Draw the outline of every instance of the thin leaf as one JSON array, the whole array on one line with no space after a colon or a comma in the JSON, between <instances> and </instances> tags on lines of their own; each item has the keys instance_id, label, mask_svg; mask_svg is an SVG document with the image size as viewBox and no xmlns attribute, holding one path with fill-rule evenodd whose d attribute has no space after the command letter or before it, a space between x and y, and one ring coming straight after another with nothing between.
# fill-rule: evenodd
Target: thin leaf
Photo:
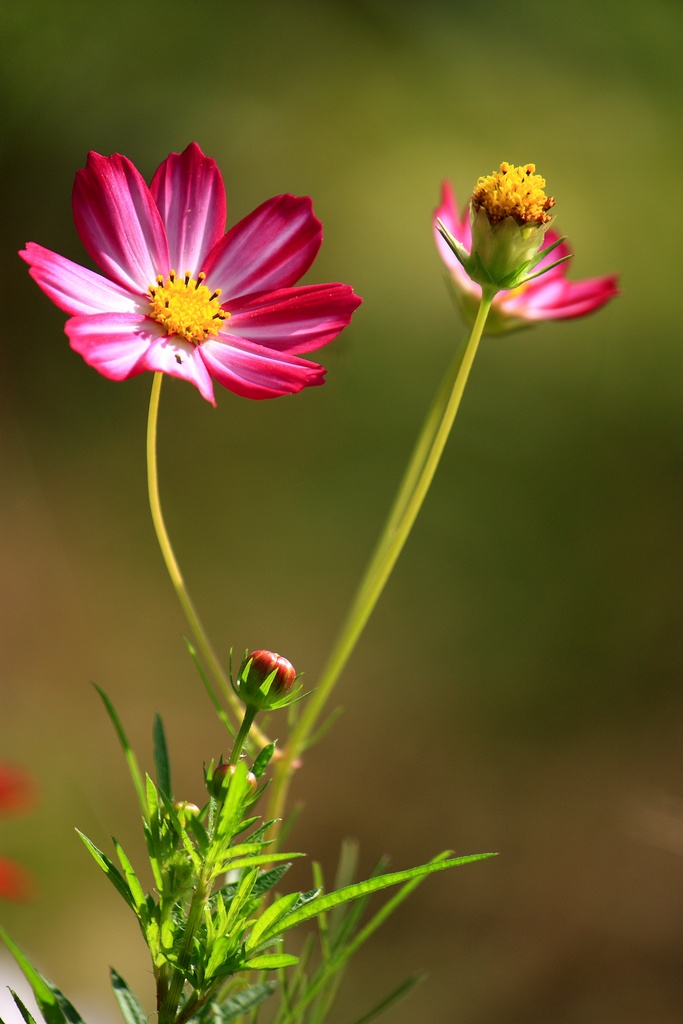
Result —
<instances>
[{"instance_id":1,"label":"thin leaf","mask_svg":"<svg viewBox=\"0 0 683 1024\"><path fill-rule=\"evenodd\" d=\"M261 778L267 767L273 755L275 748L275 742L269 744L261 750L253 764L251 770L257 780Z\"/></svg>"},{"instance_id":2,"label":"thin leaf","mask_svg":"<svg viewBox=\"0 0 683 1024\"><path fill-rule=\"evenodd\" d=\"M36 1023L30 1012L16 992L10 988L9 990L16 1005L20 1012L25 1024L36 1024ZM0 1023L4 1024L4 1021Z\"/></svg>"},{"instance_id":3,"label":"thin leaf","mask_svg":"<svg viewBox=\"0 0 683 1024\"><path fill-rule=\"evenodd\" d=\"M102 700L118 736L131 776L143 814L146 818L148 812L145 800L145 792L142 781L142 777L138 765L137 760L118 716L107 694L96 683L94 685Z\"/></svg>"},{"instance_id":4,"label":"thin leaf","mask_svg":"<svg viewBox=\"0 0 683 1024\"><path fill-rule=\"evenodd\" d=\"M291 862L287 862L276 867L269 871L265 871L260 873L254 886L253 895L258 896L262 895L277 884L291 867Z\"/></svg>"},{"instance_id":5,"label":"thin leaf","mask_svg":"<svg viewBox=\"0 0 683 1024\"><path fill-rule=\"evenodd\" d=\"M229 860L225 861L225 866L214 873L219 874L229 871L238 870L242 868L277 862L279 860L305 856L305 854L294 854L290 853L276 854L261 854L239 859L235 861Z\"/></svg>"},{"instance_id":6,"label":"thin leaf","mask_svg":"<svg viewBox=\"0 0 683 1024\"><path fill-rule=\"evenodd\" d=\"M167 746L163 724L161 717L157 712L154 719L153 732L153 745L154 759L158 789L171 801L172 795L170 765Z\"/></svg>"},{"instance_id":7,"label":"thin leaf","mask_svg":"<svg viewBox=\"0 0 683 1024\"><path fill-rule=\"evenodd\" d=\"M353 1024L369 1024L403 999L419 984L423 981L426 975L422 973L411 976L407 979L366 1014L356 1020Z\"/></svg>"},{"instance_id":8,"label":"thin leaf","mask_svg":"<svg viewBox=\"0 0 683 1024\"><path fill-rule=\"evenodd\" d=\"M55 994L46 979L42 976L10 938L4 929L0 928L0 935L14 957L30 985L37 1003L47 1024L65 1024L66 1018L58 1002Z\"/></svg>"},{"instance_id":9,"label":"thin leaf","mask_svg":"<svg viewBox=\"0 0 683 1024\"><path fill-rule=\"evenodd\" d=\"M214 689L211 684L195 649L187 638L184 638L186 645L191 656L199 673L209 697L220 720L225 726L232 738L235 739L237 732L231 722L229 717L223 708Z\"/></svg>"},{"instance_id":10,"label":"thin leaf","mask_svg":"<svg viewBox=\"0 0 683 1024\"><path fill-rule=\"evenodd\" d=\"M132 910L137 914L136 902L124 878L110 859L91 842L88 837L78 829L75 830L83 841L86 847L90 852L97 863Z\"/></svg>"},{"instance_id":11,"label":"thin leaf","mask_svg":"<svg viewBox=\"0 0 683 1024\"><path fill-rule=\"evenodd\" d=\"M277 900L266 909L257 920L252 929L246 947L247 955L258 947L260 938L275 926L279 920L292 910L299 903L300 894L295 892L284 896Z\"/></svg>"},{"instance_id":12,"label":"thin leaf","mask_svg":"<svg viewBox=\"0 0 683 1024\"><path fill-rule=\"evenodd\" d=\"M112 987L126 1024L149 1024L147 1016L144 1011L137 998L114 968L110 968L110 975Z\"/></svg>"},{"instance_id":13,"label":"thin leaf","mask_svg":"<svg viewBox=\"0 0 683 1024\"><path fill-rule=\"evenodd\" d=\"M233 996L223 1004L213 1003L209 1007L217 1024L229 1024L239 1017L248 1013L263 1003L274 991L277 987L276 982L263 982L251 986Z\"/></svg>"},{"instance_id":14,"label":"thin leaf","mask_svg":"<svg viewBox=\"0 0 683 1024\"><path fill-rule=\"evenodd\" d=\"M264 970L277 969L295 965L299 962L299 957L289 954L276 953L257 956L242 963L239 970Z\"/></svg>"},{"instance_id":15,"label":"thin leaf","mask_svg":"<svg viewBox=\"0 0 683 1024\"><path fill-rule=\"evenodd\" d=\"M73 1005L63 994L58 987L48 980L44 979L56 998L59 1006L69 1024L84 1024L80 1015Z\"/></svg>"},{"instance_id":16,"label":"thin leaf","mask_svg":"<svg viewBox=\"0 0 683 1024\"><path fill-rule=\"evenodd\" d=\"M278 935L303 922L315 917L322 911L326 911L344 903L403 882L407 882L428 874L495 856L492 852L442 860L438 860L406 870L387 874L348 886L317 899L284 917L279 923L273 933Z\"/></svg>"},{"instance_id":17,"label":"thin leaf","mask_svg":"<svg viewBox=\"0 0 683 1024\"><path fill-rule=\"evenodd\" d=\"M146 916L147 905L146 902L146 896L131 864L127 856L118 842L113 838L114 845L127 882L130 893L135 905L135 909L138 916Z\"/></svg>"}]
</instances>

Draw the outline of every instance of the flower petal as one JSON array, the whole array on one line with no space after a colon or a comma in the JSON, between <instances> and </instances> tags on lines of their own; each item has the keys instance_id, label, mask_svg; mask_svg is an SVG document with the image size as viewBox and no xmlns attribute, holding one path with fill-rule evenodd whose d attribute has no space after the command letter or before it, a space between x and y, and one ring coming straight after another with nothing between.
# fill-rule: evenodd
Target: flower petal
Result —
<instances>
[{"instance_id":1,"label":"flower petal","mask_svg":"<svg viewBox=\"0 0 683 1024\"><path fill-rule=\"evenodd\" d=\"M618 294L617 278L615 275L572 282L563 277L549 280L551 272L530 285L517 295L512 295L508 301L500 302L507 312L531 321L540 320L573 318L588 314L598 309Z\"/></svg>"},{"instance_id":2,"label":"flower petal","mask_svg":"<svg viewBox=\"0 0 683 1024\"><path fill-rule=\"evenodd\" d=\"M163 334L162 327L147 317L125 313L102 313L88 316L76 316L66 322L65 331L70 340L71 347L83 357L87 363L111 380L122 380L139 374L148 368L145 358L149 349Z\"/></svg>"},{"instance_id":3,"label":"flower petal","mask_svg":"<svg viewBox=\"0 0 683 1024\"><path fill-rule=\"evenodd\" d=\"M8 900L23 901L29 899L33 892L33 886L29 875L21 866L10 860L0 857L0 897Z\"/></svg>"},{"instance_id":4,"label":"flower petal","mask_svg":"<svg viewBox=\"0 0 683 1024\"><path fill-rule=\"evenodd\" d=\"M324 384L325 371L321 366L285 353L276 352L233 336L221 334L219 340L205 341L199 348L199 352L209 372L220 384L236 394L253 399L265 399L298 392L305 387Z\"/></svg>"},{"instance_id":5,"label":"flower petal","mask_svg":"<svg viewBox=\"0 0 683 1024\"><path fill-rule=\"evenodd\" d=\"M10 764L2 764L0 768L0 812L7 813L24 810L33 803L35 796L35 791L33 783L27 772L17 766Z\"/></svg>"},{"instance_id":6,"label":"flower petal","mask_svg":"<svg viewBox=\"0 0 683 1024\"><path fill-rule=\"evenodd\" d=\"M224 235L226 223L226 197L222 176L214 160L205 156L199 146L193 142L180 154L172 153L162 163L152 179L150 190L165 226L171 267L182 275L189 270L193 278L202 270L202 261L212 248Z\"/></svg>"},{"instance_id":7,"label":"flower petal","mask_svg":"<svg viewBox=\"0 0 683 1024\"><path fill-rule=\"evenodd\" d=\"M228 298L236 297L270 289L282 288L294 285L310 266L316 256L322 240L322 225L313 214L311 198L286 194L269 199L232 228L211 251L203 267L213 288L220 287Z\"/></svg>"},{"instance_id":8,"label":"flower petal","mask_svg":"<svg viewBox=\"0 0 683 1024\"><path fill-rule=\"evenodd\" d=\"M354 311L363 302L348 285L337 283L289 288L248 297L228 305L231 315L228 324L229 333L270 348L295 354L319 348L334 339L349 322Z\"/></svg>"},{"instance_id":9,"label":"flower petal","mask_svg":"<svg viewBox=\"0 0 683 1024\"><path fill-rule=\"evenodd\" d=\"M164 336L154 340L144 356L145 368L154 372L159 371L187 381L195 385L206 400L215 405L213 386L210 375L200 355L200 348L178 336Z\"/></svg>"},{"instance_id":10,"label":"flower petal","mask_svg":"<svg viewBox=\"0 0 683 1024\"><path fill-rule=\"evenodd\" d=\"M169 268L168 249L162 220L146 183L131 161L119 153L107 158L91 151L85 168L77 172L72 199L75 224L85 248L104 272L125 288L144 295L157 274L167 275Z\"/></svg>"},{"instance_id":11,"label":"flower petal","mask_svg":"<svg viewBox=\"0 0 683 1024\"><path fill-rule=\"evenodd\" d=\"M434 217L434 235L437 249L442 260L452 275L456 285L472 294L481 295L481 289L470 278L451 249L437 229L436 220L440 220L454 239L462 244L469 253L471 249L472 239L468 208L464 210L462 220L458 215L454 191L450 182L444 181L442 185L442 201L440 206L436 209Z\"/></svg>"},{"instance_id":12,"label":"flower petal","mask_svg":"<svg viewBox=\"0 0 683 1024\"><path fill-rule=\"evenodd\" d=\"M139 299L118 285L95 273L35 243L30 242L19 254L30 266L30 275L59 308L72 315L106 312L139 312Z\"/></svg>"}]
</instances>

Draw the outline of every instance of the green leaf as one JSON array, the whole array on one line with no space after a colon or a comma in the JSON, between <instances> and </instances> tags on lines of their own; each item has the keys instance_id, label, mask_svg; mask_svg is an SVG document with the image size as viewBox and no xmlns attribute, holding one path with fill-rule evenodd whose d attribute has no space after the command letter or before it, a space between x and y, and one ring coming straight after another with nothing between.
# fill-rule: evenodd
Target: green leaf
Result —
<instances>
[{"instance_id":1,"label":"green leaf","mask_svg":"<svg viewBox=\"0 0 683 1024\"><path fill-rule=\"evenodd\" d=\"M26 1024L37 1024L21 999L15 991L10 988L10 992L15 1003L25 1023Z\"/></svg>"},{"instance_id":2,"label":"green leaf","mask_svg":"<svg viewBox=\"0 0 683 1024\"><path fill-rule=\"evenodd\" d=\"M291 867L291 862L287 862L276 867L269 871L264 871L260 873L254 886L253 895L260 896L275 886L282 878Z\"/></svg>"},{"instance_id":3,"label":"green leaf","mask_svg":"<svg viewBox=\"0 0 683 1024\"><path fill-rule=\"evenodd\" d=\"M275 748L275 743L270 743L261 750L254 763L251 770L257 780L261 778L267 767L273 755Z\"/></svg>"},{"instance_id":4,"label":"green leaf","mask_svg":"<svg viewBox=\"0 0 683 1024\"><path fill-rule=\"evenodd\" d=\"M402 871L387 874L348 886L317 899L285 916L264 939L279 934L336 906L391 886L416 879L424 875L484 859L496 855L492 853L486 853L442 860L433 860L432 862Z\"/></svg>"},{"instance_id":5,"label":"green leaf","mask_svg":"<svg viewBox=\"0 0 683 1024\"><path fill-rule=\"evenodd\" d=\"M153 732L153 749L158 788L168 799L172 799L171 779L170 766L164 729L161 717L157 712L154 719Z\"/></svg>"},{"instance_id":6,"label":"green leaf","mask_svg":"<svg viewBox=\"0 0 683 1024\"><path fill-rule=\"evenodd\" d=\"M221 873L258 865L272 863L285 859L290 859L294 857L302 857L306 855L302 854L296 854L288 853L274 854L260 854L248 857L238 859L234 861L230 859L226 860L222 866L214 872L214 876Z\"/></svg>"},{"instance_id":7,"label":"green leaf","mask_svg":"<svg viewBox=\"0 0 683 1024\"><path fill-rule=\"evenodd\" d=\"M84 1024L83 1020L72 1004L54 984L48 980L44 979L46 983L57 999L58 1004L66 1020L71 1024Z\"/></svg>"},{"instance_id":8,"label":"green leaf","mask_svg":"<svg viewBox=\"0 0 683 1024\"><path fill-rule=\"evenodd\" d=\"M295 965L299 962L299 958L290 954L264 954L253 958L242 963L239 969L244 970L250 969L255 970L266 970L277 969Z\"/></svg>"},{"instance_id":9,"label":"green leaf","mask_svg":"<svg viewBox=\"0 0 683 1024\"><path fill-rule=\"evenodd\" d=\"M123 869L126 881L134 904L134 908L138 916L142 918L146 916L147 907L146 896L131 864L127 856L118 842L113 838L114 846L116 850L119 861Z\"/></svg>"},{"instance_id":10,"label":"green leaf","mask_svg":"<svg viewBox=\"0 0 683 1024\"><path fill-rule=\"evenodd\" d=\"M256 949L262 936L274 928L278 921L295 907L299 903L300 893L295 892L284 896L277 900L262 913L252 928L246 947L247 954Z\"/></svg>"},{"instance_id":11,"label":"green leaf","mask_svg":"<svg viewBox=\"0 0 683 1024\"><path fill-rule=\"evenodd\" d=\"M112 987L126 1024L149 1024L147 1016L134 993L129 989L125 981L117 972L114 968L110 968L110 975Z\"/></svg>"},{"instance_id":12,"label":"green leaf","mask_svg":"<svg viewBox=\"0 0 683 1024\"><path fill-rule=\"evenodd\" d=\"M165 812L171 821L176 832L183 845L183 847L191 860L196 871L200 870L202 863L202 859L195 848L187 831L181 822L178 813L176 809L164 793L160 791L160 795L162 800Z\"/></svg>"},{"instance_id":13,"label":"green leaf","mask_svg":"<svg viewBox=\"0 0 683 1024\"><path fill-rule=\"evenodd\" d=\"M260 1005L269 998L277 987L276 982L266 982L253 985L235 995L224 1003L212 1003L208 1008L211 1014L213 1024L229 1024L237 1018L245 1015Z\"/></svg>"},{"instance_id":14,"label":"green leaf","mask_svg":"<svg viewBox=\"0 0 683 1024\"><path fill-rule=\"evenodd\" d=\"M216 693L211 684L195 649L186 637L185 639L186 645L198 671L212 703L220 720L225 726L232 738L235 739L237 732L220 702Z\"/></svg>"},{"instance_id":15,"label":"green leaf","mask_svg":"<svg viewBox=\"0 0 683 1024\"><path fill-rule=\"evenodd\" d=\"M106 694L98 685L94 684L96 689L102 700L115 729L125 757L142 811L144 816L148 815L145 800L145 793L140 772L135 755L130 744L117 714L111 702Z\"/></svg>"},{"instance_id":16,"label":"green leaf","mask_svg":"<svg viewBox=\"0 0 683 1024\"><path fill-rule=\"evenodd\" d=\"M197 815L191 815L188 819L186 825L187 832L192 834L196 840L198 848L202 854L206 854L210 845L208 835Z\"/></svg>"},{"instance_id":17,"label":"green leaf","mask_svg":"<svg viewBox=\"0 0 683 1024\"><path fill-rule=\"evenodd\" d=\"M66 1018L60 1006L55 993L47 981L37 970L10 938L4 929L0 928L0 935L14 957L30 985L37 1003L47 1024L65 1024Z\"/></svg>"},{"instance_id":18,"label":"green leaf","mask_svg":"<svg viewBox=\"0 0 683 1024\"><path fill-rule=\"evenodd\" d=\"M419 984L424 980L425 975L421 973L412 976L407 979L373 1008L361 1017L356 1020L353 1024L369 1024L403 999Z\"/></svg>"},{"instance_id":19,"label":"green leaf","mask_svg":"<svg viewBox=\"0 0 683 1024\"><path fill-rule=\"evenodd\" d=\"M136 903L126 881L111 860L91 842L85 834L76 829L77 833L83 841L86 847L91 853L96 862L101 868L132 910L137 914Z\"/></svg>"}]
</instances>

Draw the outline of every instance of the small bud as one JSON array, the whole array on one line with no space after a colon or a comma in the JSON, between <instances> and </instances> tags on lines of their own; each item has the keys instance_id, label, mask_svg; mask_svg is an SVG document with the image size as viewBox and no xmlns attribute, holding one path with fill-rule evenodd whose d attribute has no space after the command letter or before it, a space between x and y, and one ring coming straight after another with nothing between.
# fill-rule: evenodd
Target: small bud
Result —
<instances>
[{"instance_id":1,"label":"small bud","mask_svg":"<svg viewBox=\"0 0 683 1024\"><path fill-rule=\"evenodd\" d=\"M210 793L214 798L218 799L222 796L229 785L229 781L235 773L237 765L221 762L215 769L208 787ZM253 772L248 771L246 778L247 784L251 791L255 792L257 785L257 780Z\"/></svg>"},{"instance_id":2,"label":"small bud","mask_svg":"<svg viewBox=\"0 0 683 1024\"><path fill-rule=\"evenodd\" d=\"M188 820L195 817L200 814L200 809L196 804L186 801L174 801L173 806L174 810L177 812L179 821L184 828L187 824Z\"/></svg>"},{"instance_id":3,"label":"small bud","mask_svg":"<svg viewBox=\"0 0 683 1024\"><path fill-rule=\"evenodd\" d=\"M246 654L239 671L234 687L235 691L248 707L258 710L270 710L285 706L296 696L300 687L293 690L297 677L296 673L290 661L275 653L263 649Z\"/></svg>"}]
</instances>

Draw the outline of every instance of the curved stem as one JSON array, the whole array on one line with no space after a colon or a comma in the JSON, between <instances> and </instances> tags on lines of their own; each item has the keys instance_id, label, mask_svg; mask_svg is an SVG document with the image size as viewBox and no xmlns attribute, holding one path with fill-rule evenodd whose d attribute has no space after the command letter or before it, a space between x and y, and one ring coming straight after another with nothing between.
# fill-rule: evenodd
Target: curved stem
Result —
<instances>
[{"instance_id":1,"label":"curved stem","mask_svg":"<svg viewBox=\"0 0 683 1024\"><path fill-rule=\"evenodd\" d=\"M470 338L453 360L430 408L386 524L316 690L311 695L290 737L282 758L276 763L268 818L282 818L294 764L307 746L321 714L374 608L404 546L430 486L457 413L495 292L484 292Z\"/></svg>"},{"instance_id":2,"label":"curved stem","mask_svg":"<svg viewBox=\"0 0 683 1024\"><path fill-rule=\"evenodd\" d=\"M172 547L163 516L159 494L157 458L157 426L160 395L163 373L155 372L153 379L148 417L146 447L149 502L153 524L165 564L182 609L203 658L213 676L222 687L237 721L242 720L243 710L211 645L192 602ZM257 728L253 728L253 736L264 747L270 740Z\"/></svg>"}]
</instances>

